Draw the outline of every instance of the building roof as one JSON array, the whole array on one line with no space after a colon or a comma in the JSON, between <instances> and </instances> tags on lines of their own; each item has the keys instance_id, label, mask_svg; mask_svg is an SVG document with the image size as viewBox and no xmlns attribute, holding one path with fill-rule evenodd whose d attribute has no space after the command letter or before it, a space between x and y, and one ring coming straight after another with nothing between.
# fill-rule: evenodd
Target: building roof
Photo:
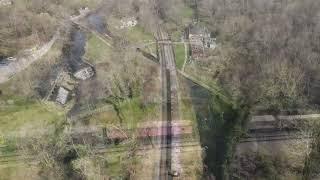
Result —
<instances>
[{"instance_id":1,"label":"building roof","mask_svg":"<svg viewBox=\"0 0 320 180\"><path fill-rule=\"evenodd\" d=\"M137 25L138 23L137 19L134 17L128 17L130 18L125 18L121 19L121 26L118 28L122 29L130 27L133 27Z\"/></svg>"},{"instance_id":2,"label":"building roof","mask_svg":"<svg viewBox=\"0 0 320 180\"><path fill-rule=\"evenodd\" d=\"M86 80L94 76L94 71L92 67L87 67L83 68L74 73L74 76L78 79L82 80Z\"/></svg>"},{"instance_id":3,"label":"building roof","mask_svg":"<svg viewBox=\"0 0 320 180\"><path fill-rule=\"evenodd\" d=\"M3 6L12 5L12 1L10 0L0 0L0 6Z\"/></svg>"},{"instance_id":4,"label":"building roof","mask_svg":"<svg viewBox=\"0 0 320 180\"><path fill-rule=\"evenodd\" d=\"M196 35L203 35L207 34L207 32L206 28L202 27L198 25L194 25L196 26L191 26L189 29L189 34Z\"/></svg>"},{"instance_id":5,"label":"building roof","mask_svg":"<svg viewBox=\"0 0 320 180\"><path fill-rule=\"evenodd\" d=\"M62 105L66 104L69 93L70 92L66 89L62 87L59 87L59 88L56 100L57 102L62 104Z\"/></svg>"}]
</instances>

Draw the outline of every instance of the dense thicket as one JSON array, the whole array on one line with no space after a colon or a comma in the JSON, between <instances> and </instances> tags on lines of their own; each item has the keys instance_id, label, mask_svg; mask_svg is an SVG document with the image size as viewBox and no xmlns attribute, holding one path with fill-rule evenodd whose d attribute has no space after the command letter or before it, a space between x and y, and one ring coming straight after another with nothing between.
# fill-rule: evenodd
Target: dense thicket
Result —
<instances>
[{"instance_id":1,"label":"dense thicket","mask_svg":"<svg viewBox=\"0 0 320 180\"><path fill-rule=\"evenodd\" d=\"M57 26L61 24L72 15L79 14L78 10L82 7L94 7L100 0L89 1L75 0L70 1L68 0L14 0L11 5L0 5L0 57L4 57L16 55L20 50L24 49L33 48L33 47L49 40L57 29Z\"/></svg>"},{"instance_id":2,"label":"dense thicket","mask_svg":"<svg viewBox=\"0 0 320 180\"><path fill-rule=\"evenodd\" d=\"M320 68L319 63L320 51L319 47L320 29L320 1L310 0L303 1L295 0L266 1L260 0L245 0L236 2L228 0L198 0L196 5L200 20L204 20L211 29L218 32L218 39L221 44L219 61L212 61L212 68L220 72L218 79L225 88L230 91L237 98L242 98L247 100L251 104L256 104L265 109L275 110L284 109L295 109L303 107L314 98L312 96L316 90L315 84L319 76L317 70Z\"/></svg>"}]
</instances>

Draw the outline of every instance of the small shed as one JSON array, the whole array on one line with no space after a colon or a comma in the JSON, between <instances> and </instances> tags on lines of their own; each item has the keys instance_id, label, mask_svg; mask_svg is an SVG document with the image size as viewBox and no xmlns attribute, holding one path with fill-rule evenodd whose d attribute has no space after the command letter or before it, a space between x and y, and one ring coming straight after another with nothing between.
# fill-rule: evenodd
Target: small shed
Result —
<instances>
[{"instance_id":1,"label":"small shed","mask_svg":"<svg viewBox=\"0 0 320 180\"><path fill-rule=\"evenodd\" d=\"M79 14L83 16L84 16L90 12L89 8L87 7L83 7L79 9Z\"/></svg>"},{"instance_id":2,"label":"small shed","mask_svg":"<svg viewBox=\"0 0 320 180\"><path fill-rule=\"evenodd\" d=\"M189 38L191 48L192 56L193 59L197 60L201 58L206 57L205 50L206 49L214 49L217 47L216 38L211 37L211 34L207 28L202 26L198 24L193 25L189 26L187 33L187 37Z\"/></svg>"},{"instance_id":3,"label":"small shed","mask_svg":"<svg viewBox=\"0 0 320 180\"><path fill-rule=\"evenodd\" d=\"M94 72L93 68L89 66L87 67L85 67L79 70L74 73L74 77L80 80L86 80L94 76L95 73Z\"/></svg>"},{"instance_id":4,"label":"small shed","mask_svg":"<svg viewBox=\"0 0 320 180\"><path fill-rule=\"evenodd\" d=\"M210 36L210 34L208 30L204 27L202 27L198 25L193 25L195 26L190 26L189 29L189 39L196 38L209 38Z\"/></svg>"},{"instance_id":5,"label":"small shed","mask_svg":"<svg viewBox=\"0 0 320 180\"><path fill-rule=\"evenodd\" d=\"M125 18L121 19L121 24L120 29L123 29L136 26L138 23L137 19L135 17L131 17L129 18Z\"/></svg>"},{"instance_id":6,"label":"small shed","mask_svg":"<svg viewBox=\"0 0 320 180\"><path fill-rule=\"evenodd\" d=\"M205 46L206 48L215 49L217 47L216 38L206 38L204 41Z\"/></svg>"},{"instance_id":7,"label":"small shed","mask_svg":"<svg viewBox=\"0 0 320 180\"><path fill-rule=\"evenodd\" d=\"M56 103L57 102L63 105L66 104L68 97L70 92L66 89L63 87L59 87L58 92L56 99Z\"/></svg>"}]
</instances>

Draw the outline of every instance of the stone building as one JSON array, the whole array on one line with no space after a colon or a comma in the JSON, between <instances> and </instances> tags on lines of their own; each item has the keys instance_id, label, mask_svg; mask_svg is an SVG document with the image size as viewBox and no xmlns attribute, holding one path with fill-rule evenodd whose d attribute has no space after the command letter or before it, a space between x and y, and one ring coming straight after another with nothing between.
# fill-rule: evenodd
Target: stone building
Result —
<instances>
[{"instance_id":1,"label":"stone building","mask_svg":"<svg viewBox=\"0 0 320 180\"><path fill-rule=\"evenodd\" d=\"M94 76L95 73L94 72L93 68L89 66L85 67L77 71L73 74L75 78L79 79L80 80L85 80L89 79Z\"/></svg>"},{"instance_id":2,"label":"stone building","mask_svg":"<svg viewBox=\"0 0 320 180\"><path fill-rule=\"evenodd\" d=\"M59 87L56 99L56 102L61 103L59 104L65 105L68 99L70 91L63 87Z\"/></svg>"},{"instance_id":3,"label":"stone building","mask_svg":"<svg viewBox=\"0 0 320 180\"><path fill-rule=\"evenodd\" d=\"M212 38L211 35L211 33L204 27L199 26L201 25L193 25L195 26L190 26L188 32L188 38L190 43L192 55L192 58L196 60L200 58L206 57L205 56L205 49L215 49L217 45L216 44L216 38Z\"/></svg>"}]
</instances>

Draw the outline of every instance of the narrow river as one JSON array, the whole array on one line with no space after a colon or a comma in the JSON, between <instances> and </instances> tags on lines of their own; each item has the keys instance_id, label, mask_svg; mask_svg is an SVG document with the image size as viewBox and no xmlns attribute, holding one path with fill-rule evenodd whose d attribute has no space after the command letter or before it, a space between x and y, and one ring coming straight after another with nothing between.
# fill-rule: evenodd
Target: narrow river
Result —
<instances>
[{"instance_id":1,"label":"narrow river","mask_svg":"<svg viewBox=\"0 0 320 180\"><path fill-rule=\"evenodd\" d=\"M84 60L84 56L86 51L86 45L87 41L90 36L88 32L75 25L71 28L70 39L64 46L62 59L68 72L74 73L85 66L87 66ZM95 76L89 82L79 81L77 86L75 90L75 104L71 110L69 111L68 116L73 116L79 113L86 108L87 108L88 104L94 104L96 101L94 86L91 84L95 82ZM103 17L97 14L89 14L83 21L92 29L100 33L106 32L106 23ZM86 90L89 92L82 92Z\"/></svg>"},{"instance_id":2,"label":"narrow river","mask_svg":"<svg viewBox=\"0 0 320 180\"><path fill-rule=\"evenodd\" d=\"M71 31L70 37L70 41L65 47L63 51L64 55L63 56L63 62L67 62L67 66L72 73L79 69L83 62L82 58L85 53L86 38L86 34L79 28L75 26L74 26Z\"/></svg>"}]
</instances>

